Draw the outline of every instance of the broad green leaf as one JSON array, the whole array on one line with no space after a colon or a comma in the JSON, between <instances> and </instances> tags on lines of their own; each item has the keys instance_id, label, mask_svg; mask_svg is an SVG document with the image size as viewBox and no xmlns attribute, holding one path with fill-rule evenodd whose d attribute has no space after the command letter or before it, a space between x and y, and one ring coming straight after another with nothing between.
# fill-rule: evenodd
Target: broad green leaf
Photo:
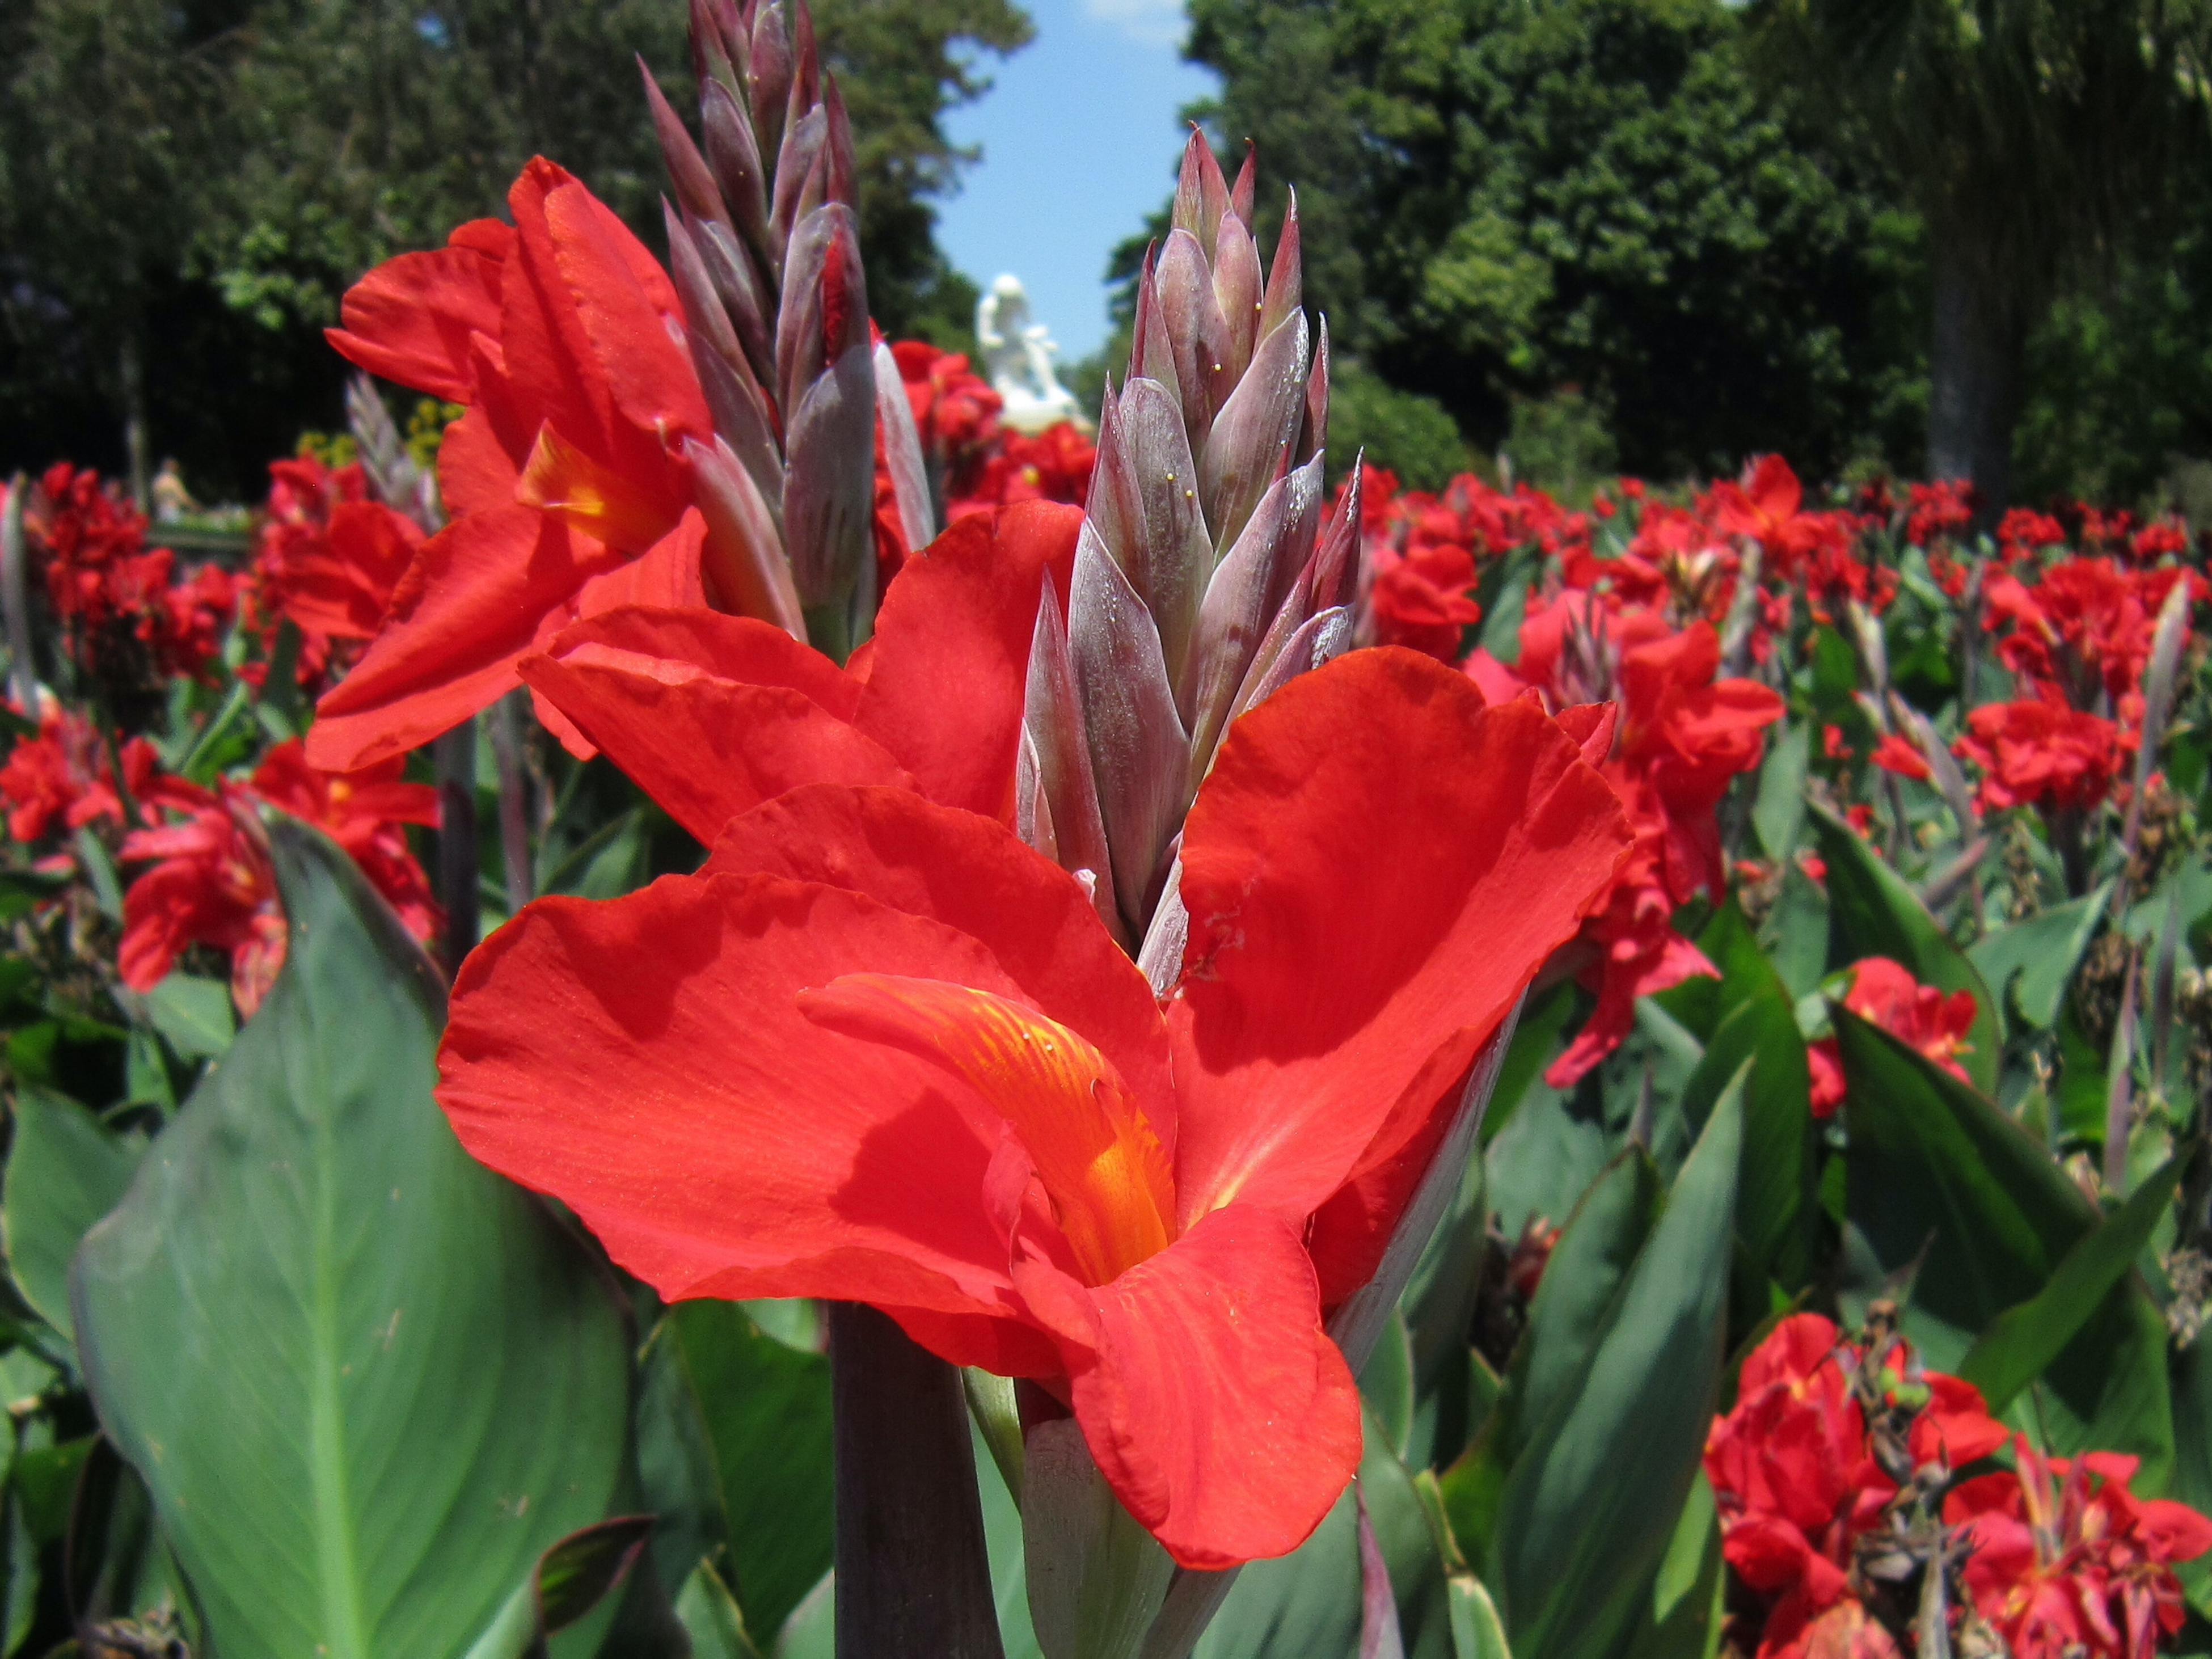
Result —
<instances>
[{"instance_id":1,"label":"broad green leaf","mask_svg":"<svg viewBox=\"0 0 2212 1659\"><path fill-rule=\"evenodd\" d=\"M271 832L291 937L287 963L261 1011L154 1144L122 1204L86 1237L71 1273L72 1301L84 1366L103 1425L145 1483L216 1649L228 1659L363 1659L465 1654L553 1543L606 1516L624 1459L629 1358L622 1320L601 1271L538 1201L466 1157L431 1097L444 998L436 973L343 853L314 832L282 822Z\"/></svg>"},{"instance_id":2,"label":"broad green leaf","mask_svg":"<svg viewBox=\"0 0 2212 1659\"><path fill-rule=\"evenodd\" d=\"M2038 1142L1996 1106L1886 1033L1838 1008L1833 1020L1849 1091L1844 1112L1849 1133L1847 1212L1852 1231L1879 1275L1905 1275L1917 1262L1904 1326L1933 1369L1956 1373L1972 1342L2007 1310L2038 1297L2066 1255L2099 1222L2093 1206ZM2164 1322L2139 1285L2118 1283L2035 1385L2036 1420L2056 1453L2109 1449L2142 1455L2146 1490L2163 1482L2173 1448L2166 1377Z\"/></svg>"},{"instance_id":3,"label":"broad green leaf","mask_svg":"<svg viewBox=\"0 0 2212 1659\"><path fill-rule=\"evenodd\" d=\"M1769 859L1779 863L1790 858L1802 834L1805 814L1805 787L1810 746L1810 725L1806 721L1790 721L1775 738L1760 769L1753 813L1753 827L1763 851Z\"/></svg>"},{"instance_id":4,"label":"broad green leaf","mask_svg":"<svg viewBox=\"0 0 2212 1659\"><path fill-rule=\"evenodd\" d=\"M1747 1061L1752 1066L1745 1094L1741 1179L1738 1192L1737 1233L1752 1262L1787 1291L1804 1288L1814 1274L1819 1146L1810 1107L1808 1050L1782 982L1768 969L1762 983L1727 1013L1682 1092L1682 1109L1692 1126L1702 1125L1723 1092Z\"/></svg>"},{"instance_id":5,"label":"broad green leaf","mask_svg":"<svg viewBox=\"0 0 2212 1659\"><path fill-rule=\"evenodd\" d=\"M1510 1471L1536 1428L1573 1393L1602 1340L1623 1286L1659 1212L1662 1192L1656 1171L1641 1150L1632 1146L1605 1170L1577 1206L1552 1253L1496 1401L1472 1444L1440 1482L1452 1530L1463 1550L1478 1559L1489 1549Z\"/></svg>"},{"instance_id":6,"label":"broad green leaf","mask_svg":"<svg viewBox=\"0 0 2212 1659\"><path fill-rule=\"evenodd\" d=\"M1711 1488L1701 1472L1692 1486L1653 1584L1650 1605L1642 1611L1621 1652L1621 1659L1709 1659L1717 1650L1724 1624L1726 1582L1717 1510Z\"/></svg>"},{"instance_id":7,"label":"broad green leaf","mask_svg":"<svg viewBox=\"0 0 2212 1659\"><path fill-rule=\"evenodd\" d=\"M1997 998L2003 998L2010 988L2012 1008L2037 1029L2048 1030L2057 1019L2062 997L2077 964L2101 920L2112 885L2108 882L2088 895L1993 933L1973 945L1967 954Z\"/></svg>"},{"instance_id":8,"label":"broad green leaf","mask_svg":"<svg viewBox=\"0 0 2212 1659\"><path fill-rule=\"evenodd\" d=\"M1526 1097L1545 1090L1540 1073L1557 1055L1564 1031L1577 1006L1576 987L1571 982L1556 985L1547 995L1534 1000L1524 1009L1491 1097L1480 1132L1482 1144L1486 1147L1506 1128Z\"/></svg>"},{"instance_id":9,"label":"broad green leaf","mask_svg":"<svg viewBox=\"0 0 2212 1659\"><path fill-rule=\"evenodd\" d=\"M112 1133L76 1102L27 1083L17 1087L14 1138L0 1194L0 1213L9 1265L26 1302L66 1338L75 1340L67 1283L70 1261L86 1232L121 1200L146 1149L142 1139Z\"/></svg>"},{"instance_id":10,"label":"broad green leaf","mask_svg":"<svg viewBox=\"0 0 2212 1659\"><path fill-rule=\"evenodd\" d=\"M1450 1575L1448 1589L1455 1659L1513 1659L1494 1601L1472 1572L1460 1571Z\"/></svg>"},{"instance_id":11,"label":"broad green leaf","mask_svg":"<svg viewBox=\"0 0 2212 1659\"><path fill-rule=\"evenodd\" d=\"M730 1303L696 1300L671 1307L653 1340L641 1419L640 1471L652 1506L665 1516L670 1541L662 1571L678 1581L705 1554L726 1547L729 1583L757 1641L767 1642L830 1565L833 1553L829 1366L823 1355L798 1352L762 1332L743 1308Z\"/></svg>"},{"instance_id":12,"label":"broad green leaf","mask_svg":"<svg viewBox=\"0 0 2212 1659\"><path fill-rule=\"evenodd\" d=\"M1539 1426L1509 1477L1486 1572L1518 1659L1578 1659L1605 1653L1638 1615L1695 1479L1720 1382L1742 1132L1742 1085L1739 1079L1717 1103L1619 1296L1617 1310L1584 1371Z\"/></svg>"},{"instance_id":13,"label":"broad green leaf","mask_svg":"<svg viewBox=\"0 0 2212 1659\"><path fill-rule=\"evenodd\" d=\"M1998 1315L1965 1355L1958 1374L1980 1389L1991 1413L1999 1413L2051 1364L2132 1268L2169 1208L2180 1174L2180 1161L2170 1158L2118 1211L2081 1237L2063 1255L2045 1285L2035 1297Z\"/></svg>"},{"instance_id":14,"label":"broad green leaf","mask_svg":"<svg viewBox=\"0 0 2212 1659\"><path fill-rule=\"evenodd\" d=\"M1794 862L1784 872L1775 906L1760 929L1760 939L1776 971L1792 998L1802 998L1815 989L1826 968L1830 929L1829 906L1825 890Z\"/></svg>"},{"instance_id":15,"label":"broad green leaf","mask_svg":"<svg viewBox=\"0 0 2212 1659\"><path fill-rule=\"evenodd\" d=\"M166 976L147 997L147 1012L155 1027L179 1054L188 1059L219 1057L234 1039L237 1028L228 986L222 981L179 972Z\"/></svg>"},{"instance_id":16,"label":"broad green leaf","mask_svg":"<svg viewBox=\"0 0 2212 1659\"><path fill-rule=\"evenodd\" d=\"M1348 1489L1310 1540L1289 1556L1244 1565L1221 1609L1194 1649L1195 1659L1312 1659L1313 1656L1354 1655L1359 1650L1362 1585L1355 1497ZM1443 1563L1420 1499L1403 1466L1390 1454L1370 1417L1360 1477L1375 1534L1392 1582L1408 1659L1451 1659L1452 1649Z\"/></svg>"},{"instance_id":17,"label":"broad green leaf","mask_svg":"<svg viewBox=\"0 0 2212 1659\"><path fill-rule=\"evenodd\" d=\"M1970 990L1976 999L1976 1016L1962 1063L1982 1093L1994 1096L2001 1067L2003 1034L1999 1006L1972 961L1951 940L1907 884L1842 820L1816 805L1810 813L1821 854L1826 862L1832 923L1831 963L1838 968L1874 955L1889 957L1911 970L1921 982L1950 992Z\"/></svg>"},{"instance_id":18,"label":"broad green leaf","mask_svg":"<svg viewBox=\"0 0 2212 1659\"><path fill-rule=\"evenodd\" d=\"M702 1562L688 1578L677 1599L674 1612L690 1642L692 1659L761 1659L734 1598L712 1567Z\"/></svg>"},{"instance_id":19,"label":"broad green leaf","mask_svg":"<svg viewBox=\"0 0 2212 1659\"><path fill-rule=\"evenodd\" d=\"M1403 1458L1412 1431L1415 1404L1415 1382L1411 1338L1401 1310L1394 1310L1358 1380L1362 1397L1395 1453Z\"/></svg>"}]
</instances>

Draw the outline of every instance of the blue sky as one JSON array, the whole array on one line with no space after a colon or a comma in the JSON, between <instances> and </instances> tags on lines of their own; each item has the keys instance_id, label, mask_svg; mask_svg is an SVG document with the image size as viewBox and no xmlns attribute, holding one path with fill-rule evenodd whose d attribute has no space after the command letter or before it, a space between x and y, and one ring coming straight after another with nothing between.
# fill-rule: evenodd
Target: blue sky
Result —
<instances>
[{"instance_id":1,"label":"blue sky","mask_svg":"<svg viewBox=\"0 0 2212 1659\"><path fill-rule=\"evenodd\" d=\"M983 149L958 194L939 204L939 241L956 266L984 287L1004 270L1018 275L1028 288L1035 316L1051 329L1066 362L1087 355L1101 344L1108 333L1103 270L1115 244L1136 231L1171 189L1183 138L1176 112L1215 88L1211 72L1181 61L1178 51L1186 27L1181 0L1024 0L1036 24L1036 40L1010 60L990 66L995 85L978 103L952 112L945 124L955 142Z\"/></svg>"}]
</instances>

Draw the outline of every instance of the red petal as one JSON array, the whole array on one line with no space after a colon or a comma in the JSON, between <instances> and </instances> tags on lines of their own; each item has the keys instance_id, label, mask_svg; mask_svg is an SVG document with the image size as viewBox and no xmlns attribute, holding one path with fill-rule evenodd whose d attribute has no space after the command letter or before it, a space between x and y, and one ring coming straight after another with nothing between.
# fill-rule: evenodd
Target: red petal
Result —
<instances>
[{"instance_id":1,"label":"red petal","mask_svg":"<svg viewBox=\"0 0 2212 1659\"><path fill-rule=\"evenodd\" d=\"M502 261L468 246L451 246L439 250L404 254L380 264L349 290L343 303L343 328L325 331L330 344L349 361L374 374L450 402L473 403L474 382L469 341L473 333L500 337Z\"/></svg>"},{"instance_id":2,"label":"red petal","mask_svg":"<svg viewBox=\"0 0 2212 1659\"><path fill-rule=\"evenodd\" d=\"M1235 1197L1303 1220L1363 1164L1372 1167L1420 1133L1425 1115L1607 884L1629 838L1616 797L1559 728L1527 702L1490 709L1464 677L1410 651L1360 651L1293 682L1234 727L1189 817L1183 842L1182 896L1190 913L1189 946L1171 1015L1182 1103L1177 1170L1184 1221Z\"/></svg>"},{"instance_id":3,"label":"red petal","mask_svg":"<svg viewBox=\"0 0 2212 1659\"><path fill-rule=\"evenodd\" d=\"M935 976L1013 992L983 948L946 928L845 893L763 877L672 878L612 903L550 899L529 907L464 965L441 1059L440 1100L471 1154L514 1179L568 1203L621 1263L668 1297L817 1296L1002 1320L1016 1316L1006 1297L1008 1245L980 1201L990 1151L928 1062L822 1030L799 1012L799 994L855 969Z\"/></svg>"},{"instance_id":4,"label":"red petal","mask_svg":"<svg viewBox=\"0 0 2212 1659\"><path fill-rule=\"evenodd\" d=\"M1089 1290L1037 1258L1026 1256L1015 1269L1024 1297L1059 1332L1072 1378L1072 1406L1096 1461L1125 1506L1185 1566L1208 1571L1290 1552L1304 1541L1325 1516L1356 1470L1362 1449L1358 1389L1340 1353L1322 1331L1314 1271L1295 1231L1279 1219L1248 1206L1211 1212L1175 1244L1103 1286Z\"/></svg>"},{"instance_id":5,"label":"red petal","mask_svg":"<svg viewBox=\"0 0 2212 1659\"><path fill-rule=\"evenodd\" d=\"M1012 1000L942 980L855 973L800 996L801 1011L823 1028L932 1060L968 1085L1014 1130L1051 1202L1053 1213L1090 1283L1103 1283L1162 1250L1170 1241L1174 1190L1168 1160L1142 1109L1110 1061L1081 1034Z\"/></svg>"},{"instance_id":6,"label":"red petal","mask_svg":"<svg viewBox=\"0 0 2212 1659\"><path fill-rule=\"evenodd\" d=\"M347 678L323 698L307 740L309 762L325 771L352 771L410 750L459 724L519 684L516 665L546 616L570 601L586 579L606 567L614 556L544 514L518 505L461 518L424 544L397 589L385 628Z\"/></svg>"},{"instance_id":7,"label":"red petal","mask_svg":"<svg viewBox=\"0 0 2212 1659\"><path fill-rule=\"evenodd\" d=\"M485 408L474 407L445 430L437 456L438 484L447 511L456 519L513 504L520 476L516 461L503 447Z\"/></svg>"},{"instance_id":8,"label":"red petal","mask_svg":"<svg viewBox=\"0 0 2212 1659\"><path fill-rule=\"evenodd\" d=\"M708 845L732 818L790 787L818 781L906 784L911 781L889 755L848 721L855 690L830 660L764 623L705 611L639 609L613 611L563 631L549 653L529 658L523 676L686 829Z\"/></svg>"},{"instance_id":9,"label":"red petal","mask_svg":"<svg viewBox=\"0 0 2212 1659\"><path fill-rule=\"evenodd\" d=\"M1105 1054L1145 1107L1163 1146L1172 1157L1176 1129L1166 1033L1150 988L1133 962L1113 944L1081 885L991 819L929 803L903 788L818 787L797 788L736 818L724 830L702 873L764 873L860 892L890 907L943 922L981 942L1036 1008L1079 1031Z\"/></svg>"},{"instance_id":10,"label":"red petal","mask_svg":"<svg viewBox=\"0 0 2212 1659\"><path fill-rule=\"evenodd\" d=\"M1044 572L1063 594L1082 512L1061 504L1036 501L963 520L904 566L887 592L879 617L872 666L856 723L910 770L922 793L935 800L1001 818L1009 817L1029 660Z\"/></svg>"}]
</instances>

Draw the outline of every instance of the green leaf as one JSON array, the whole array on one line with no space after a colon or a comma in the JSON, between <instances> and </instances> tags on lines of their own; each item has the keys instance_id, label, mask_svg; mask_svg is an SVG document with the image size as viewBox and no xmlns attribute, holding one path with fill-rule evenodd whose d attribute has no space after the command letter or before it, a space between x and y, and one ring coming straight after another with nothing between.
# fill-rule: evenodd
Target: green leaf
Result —
<instances>
[{"instance_id":1,"label":"green leaf","mask_svg":"<svg viewBox=\"0 0 2212 1659\"><path fill-rule=\"evenodd\" d=\"M1805 815L1805 787L1809 757L1811 726L1805 721L1792 721L1774 739L1759 773L1753 816L1753 829L1767 858L1778 863L1790 859L1802 834Z\"/></svg>"},{"instance_id":2,"label":"green leaf","mask_svg":"<svg viewBox=\"0 0 2212 1659\"><path fill-rule=\"evenodd\" d=\"M85 1369L103 1425L147 1486L216 1648L229 1659L361 1659L466 1653L550 1545L606 1516L624 1460L629 1363L622 1319L600 1268L538 1202L466 1157L431 1097L444 1000L439 976L343 853L316 833L283 821L271 832L291 937L286 965L260 1012L153 1146L123 1204L87 1236L72 1271L72 1298Z\"/></svg>"},{"instance_id":3,"label":"green leaf","mask_svg":"<svg viewBox=\"0 0 2212 1659\"><path fill-rule=\"evenodd\" d=\"M1493 1600L1473 1573L1462 1571L1451 1574L1448 1585L1454 1659L1512 1659L1511 1650Z\"/></svg>"},{"instance_id":4,"label":"green leaf","mask_svg":"<svg viewBox=\"0 0 2212 1659\"><path fill-rule=\"evenodd\" d=\"M641 1472L652 1506L670 1516L670 1547L684 1573L719 1545L728 1551L729 1579L748 1628L767 1642L831 1565L833 1551L829 1364L823 1355L798 1352L762 1332L741 1306L695 1300L671 1307L653 1340L641 1425Z\"/></svg>"},{"instance_id":5,"label":"green leaf","mask_svg":"<svg viewBox=\"0 0 2212 1659\"><path fill-rule=\"evenodd\" d=\"M143 1140L111 1133L78 1103L31 1084L17 1087L15 1131L0 1194L0 1218L9 1267L26 1303L65 1337L76 1340L68 1291L69 1261L86 1233L122 1199L146 1149Z\"/></svg>"},{"instance_id":6,"label":"green leaf","mask_svg":"<svg viewBox=\"0 0 2212 1659\"><path fill-rule=\"evenodd\" d=\"M762 1659L751 1639L734 1597L711 1566L703 1562L693 1571L676 1600L674 1612L690 1641L692 1659Z\"/></svg>"},{"instance_id":7,"label":"green leaf","mask_svg":"<svg viewBox=\"0 0 2212 1659\"><path fill-rule=\"evenodd\" d=\"M1632 1146L1606 1168L1577 1204L1553 1251L1530 1308L1528 1327L1514 1349L1501 1389L1472 1446L1443 1475L1441 1486L1453 1532L1464 1550L1479 1559L1489 1550L1510 1471L1536 1428L1573 1393L1602 1340L1626 1278L1657 1217L1661 1203L1660 1180L1648 1157Z\"/></svg>"},{"instance_id":8,"label":"green leaf","mask_svg":"<svg viewBox=\"0 0 2212 1659\"><path fill-rule=\"evenodd\" d=\"M1538 1429L1509 1478L1485 1580L1496 1590L1515 1652L1522 1659L1577 1659L1605 1653L1638 1615L1697 1474L1721 1376L1743 1116L1740 1078L1717 1104L1619 1298L1617 1310L1590 1362Z\"/></svg>"},{"instance_id":9,"label":"green leaf","mask_svg":"<svg viewBox=\"0 0 2212 1659\"><path fill-rule=\"evenodd\" d=\"M237 1029L229 988L223 981L179 973L169 974L147 997L147 1011L154 1026L179 1054L186 1058L216 1058L228 1051Z\"/></svg>"},{"instance_id":10,"label":"green leaf","mask_svg":"<svg viewBox=\"0 0 2212 1659\"><path fill-rule=\"evenodd\" d=\"M2051 1364L2136 1263L2168 1208L2181 1173L2179 1159L2169 1159L2118 1211L2081 1237L2066 1252L2043 1289L2029 1300L2004 1310L1988 1326L1962 1360L1958 1374L1980 1389L1992 1413L1998 1413Z\"/></svg>"},{"instance_id":11,"label":"green leaf","mask_svg":"<svg viewBox=\"0 0 2212 1659\"><path fill-rule=\"evenodd\" d=\"M1849 1133L1847 1214L1852 1232L1879 1275L1914 1275L1904 1327L1931 1368L1956 1374L1973 1341L2007 1310L2038 1297L2068 1253L2098 1224L2096 1211L2041 1146L2002 1109L1887 1034L1838 1008L1833 1023L1848 1088L1844 1113ZM2166 1375L2165 1323L2140 1286L2125 1280L2113 1286L2034 1386L2037 1416L2051 1450L2065 1455L2094 1448L2143 1456L2146 1490L2162 1483L2173 1451Z\"/></svg>"},{"instance_id":12,"label":"green leaf","mask_svg":"<svg viewBox=\"0 0 2212 1659\"><path fill-rule=\"evenodd\" d=\"M1760 936L1773 967L1792 998L1802 998L1815 989L1826 968L1830 927L1828 899L1823 889L1794 862L1784 872L1776 904L1762 927Z\"/></svg>"},{"instance_id":13,"label":"green leaf","mask_svg":"<svg viewBox=\"0 0 2212 1659\"><path fill-rule=\"evenodd\" d=\"M1363 1398L1394 1452L1402 1458L1407 1453L1415 1410L1415 1382L1411 1338L1401 1309L1393 1310L1358 1380Z\"/></svg>"},{"instance_id":14,"label":"green leaf","mask_svg":"<svg viewBox=\"0 0 2212 1659\"><path fill-rule=\"evenodd\" d=\"M1803 1289L1814 1275L1819 1146L1811 1109L1808 1054L1785 988L1769 969L1761 984L1727 1014L1682 1091L1682 1109L1692 1125L1701 1125L1731 1081L1747 1062L1751 1067L1745 1097L1741 1179L1738 1190L1737 1233L1751 1261L1787 1291Z\"/></svg>"},{"instance_id":15,"label":"green leaf","mask_svg":"<svg viewBox=\"0 0 2212 1659\"><path fill-rule=\"evenodd\" d=\"M1990 933L1973 945L1967 954L1997 997L2003 998L2010 987L2012 1006L2035 1028L2048 1030L2055 1023L2064 991L2104 913L2112 884L2108 882L2090 894Z\"/></svg>"},{"instance_id":16,"label":"green leaf","mask_svg":"<svg viewBox=\"0 0 2212 1659\"><path fill-rule=\"evenodd\" d=\"M1971 991L1976 1000L1976 1017L1962 1064L1984 1095L1994 1095L2001 1067L2003 1035L2000 1007L1971 960L1953 942L1908 885L1841 819L1816 805L1810 813L1822 857L1826 860L1832 926L1831 963L1838 968L1871 956L1887 957L1911 971L1918 981L1947 992Z\"/></svg>"},{"instance_id":17,"label":"green leaf","mask_svg":"<svg viewBox=\"0 0 2212 1659\"><path fill-rule=\"evenodd\" d=\"M465 1659L545 1659L547 1638L577 1624L623 1583L642 1553L654 1524L652 1516L626 1516L603 1522L557 1541L545 1552L483 1637L471 1649Z\"/></svg>"}]
</instances>

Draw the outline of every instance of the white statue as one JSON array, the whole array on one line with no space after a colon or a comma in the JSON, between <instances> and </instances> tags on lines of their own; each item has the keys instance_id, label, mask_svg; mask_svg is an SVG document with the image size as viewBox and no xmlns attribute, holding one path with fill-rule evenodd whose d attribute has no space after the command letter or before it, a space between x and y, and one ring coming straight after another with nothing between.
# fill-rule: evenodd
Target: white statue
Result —
<instances>
[{"instance_id":1,"label":"white statue","mask_svg":"<svg viewBox=\"0 0 2212 1659\"><path fill-rule=\"evenodd\" d=\"M1059 349L1044 325L1031 322L1026 289L1017 276L1002 273L979 300L975 328L990 384L1004 402L1000 419L1007 426L1032 435L1063 421L1084 424L1073 395L1057 381L1053 362Z\"/></svg>"}]
</instances>

